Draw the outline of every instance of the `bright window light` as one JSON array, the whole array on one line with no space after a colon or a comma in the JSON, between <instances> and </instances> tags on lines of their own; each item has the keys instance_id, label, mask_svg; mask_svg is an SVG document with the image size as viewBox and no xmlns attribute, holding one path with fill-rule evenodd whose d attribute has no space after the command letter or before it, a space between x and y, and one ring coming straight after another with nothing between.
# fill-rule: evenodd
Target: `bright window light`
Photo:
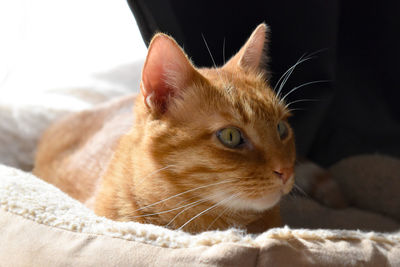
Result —
<instances>
[{"instance_id":1,"label":"bright window light","mask_svg":"<svg viewBox=\"0 0 400 267\"><path fill-rule=\"evenodd\" d=\"M110 71L114 71L122 66L132 64L141 65L146 54L146 49L133 16L125 0L1 0L0 5L0 88L1 98L16 98L34 96L38 93L59 88L68 88L74 86L96 86L101 80L101 75ZM137 78L140 74L140 67L131 75ZM133 81L127 86L137 86L137 81Z\"/></svg>"}]
</instances>

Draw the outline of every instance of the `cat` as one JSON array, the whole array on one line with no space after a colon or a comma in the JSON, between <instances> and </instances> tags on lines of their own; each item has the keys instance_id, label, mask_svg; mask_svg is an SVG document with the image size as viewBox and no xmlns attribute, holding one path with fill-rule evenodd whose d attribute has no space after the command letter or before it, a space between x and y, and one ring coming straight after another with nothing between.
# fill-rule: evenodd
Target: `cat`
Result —
<instances>
[{"instance_id":1,"label":"cat","mask_svg":"<svg viewBox=\"0 0 400 267\"><path fill-rule=\"evenodd\" d=\"M269 75L266 70L269 28L263 22L253 32L241 49L224 65L218 68L196 68L172 37L161 33L156 34L151 41L143 68L139 94L128 96L100 105L93 109L70 115L52 125L43 135L38 146L33 173L44 180L55 185L72 197L80 201L100 215L117 221L134 221L159 225L194 233L216 229L226 229L233 226L246 229L250 232L261 231L281 225L278 203L282 197L290 192L294 183L294 166L296 158L294 134L288 122L291 113L268 84Z\"/></svg>"}]
</instances>

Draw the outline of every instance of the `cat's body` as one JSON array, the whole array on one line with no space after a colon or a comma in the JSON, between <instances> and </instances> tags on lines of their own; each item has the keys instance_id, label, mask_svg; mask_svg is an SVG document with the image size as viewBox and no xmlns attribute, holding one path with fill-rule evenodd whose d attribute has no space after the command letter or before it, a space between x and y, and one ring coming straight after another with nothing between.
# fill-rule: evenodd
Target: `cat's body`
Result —
<instances>
[{"instance_id":1,"label":"cat's body","mask_svg":"<svg viewBox=\"0 0 400 267\"><path fill-rule=\"evenodd\" d=\"M89 110L69 115L53 124L50 128L46 130L38 147L34 173L39 174L41 178L50 182L61 189L72 197L86 204L89 208L93 208L93 198L95 195L102 175L107 167L112 155L116 148L120 137L131 129L134 123L134 116L133 109L135 97L132 95L107 102Z\"/></svg>"},{"instance_id":2,"label":"cat's body","mask_svg":"<svg viewBox=\"0 0 400 267\"><path fill-rule=\"evenodd\" d=\"M116 220L130 220L167 226L174 229L180 228L192 232L198 232L210 229L225 229L231 226L246 227L250 230L261 231L280 224L278 201L290 191L294 183L293 170L295 159L294 138L293 133L286 121L290 114L283 103L278 99L266 82L266 74L263 67L267 27L261 23L240 51L221 69L195 69L175 42L169 37L159 34L152 40L142 74L141 94L120 99L91 110L72 115L54 125L44 134L38 149L34 173L94 209L97 214Z\"/></svg>"}]
</instances>

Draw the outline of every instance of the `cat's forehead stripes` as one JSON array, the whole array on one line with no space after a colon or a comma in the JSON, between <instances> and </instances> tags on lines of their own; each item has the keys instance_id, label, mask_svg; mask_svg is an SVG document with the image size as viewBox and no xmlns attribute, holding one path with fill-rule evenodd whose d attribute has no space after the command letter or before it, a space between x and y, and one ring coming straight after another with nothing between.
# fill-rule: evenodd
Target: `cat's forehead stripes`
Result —
<instances>
[{"instance_id":1,"label":"cat's forehead stripes","mask_svg":"<svg viewBox=\"0 0 400 267\"><path fill-rule=\"evenodd\" d=\"M230 85L231 90L226 93L234 113L238 115L244 123L252 123L256 120L271 121L279 120L283 117L285 108L277 99L269 87L264 83Z\"/></svg>"},{"instance_id":2,"label":"cat's forehead stripes","mask_svg":"<svg viewBox=\"0 0 400 267\"><path fill-rule=\"evenodd\" d=\"M280 114L278 109L276 109L272 99L268 98L265 93L265 95L261 97L247 91L254 91L250 89L251 90L245 91L241 91L239 96L236 100L234 104L235 109L241 117L244 123L253 123L258 120L265 121L274 121L278 119Z\"/></svg>"},{"instance_id":3,"label":"cat's forehead stripes","mask_svg":"<svg viewBox=\"0 0 400 267\"><path fill-rule=\"evenodd\" d=\"M212 90L219 90L219 96L225 98L224 100L229 103L231 110L235 115L239 116L244 123L251 123L255 120L266 120L264 121L279 120L287 113L284 106L279 102L274 93L265 80L265 77L261 74L244 73L240 71L233 71L222 69L201 69L201 73L209 80L212 86ZM229 107L223 105L223 109L228 109Z\"/></svg>"}]
</instances>

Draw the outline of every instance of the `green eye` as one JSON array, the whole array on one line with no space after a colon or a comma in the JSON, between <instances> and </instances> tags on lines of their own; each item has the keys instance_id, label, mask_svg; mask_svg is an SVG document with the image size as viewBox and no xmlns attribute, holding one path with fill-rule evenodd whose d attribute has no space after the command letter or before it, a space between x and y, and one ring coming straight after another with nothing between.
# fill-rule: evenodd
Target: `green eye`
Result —
<instances>
[{"instance_id":1,"label":"green eye","mask_svg":"<svg viewBox=\"0 0 400 267\"><path fill-rule=\"evenodd\" d=\"M236 148L241 145L244 141L241 132L236 128L230 127L219 130L217 133L217 136L221 143L227 147L232 148Z\"/></svg>"},{"instance_id":2,"label":"green eye","mask_svg":"<svg viewBox=\"0 0 400 267\"><path fill-rule=\"evenodd\" d=\"M288 135L288 128L285 122L284 121L280 121L277 126L277 131L281 140L285 139Z\"/></svg>"}]
</instances>

